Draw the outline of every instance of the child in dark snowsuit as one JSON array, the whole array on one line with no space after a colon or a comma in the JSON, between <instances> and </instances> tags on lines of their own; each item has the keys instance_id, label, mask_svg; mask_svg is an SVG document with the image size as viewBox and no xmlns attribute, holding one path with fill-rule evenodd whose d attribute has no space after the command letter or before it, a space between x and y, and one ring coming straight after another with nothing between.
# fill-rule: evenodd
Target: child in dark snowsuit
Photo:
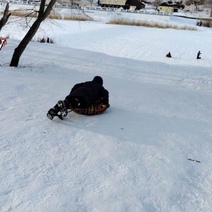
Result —
<instances>
[{"instance_id":1,"label":"child in dark snowsuit","mask_svg":"<svg viewBox=\"0 0 212 212\"><path fill-rule=\"evenodd\" d=\"M109 106L109 93L103 86L103 79L99 76L95 76L92 81L88 81L76 84L71 90L70 94L66 97L64 101L60 101L52 108L48 111L47 116L48 118L53 119L55 115L62 119L63 117L67 116L68 110L73 110L80 113L91 115L98 114L102 112L108 108Z\"/></svg>"}]
</instances>

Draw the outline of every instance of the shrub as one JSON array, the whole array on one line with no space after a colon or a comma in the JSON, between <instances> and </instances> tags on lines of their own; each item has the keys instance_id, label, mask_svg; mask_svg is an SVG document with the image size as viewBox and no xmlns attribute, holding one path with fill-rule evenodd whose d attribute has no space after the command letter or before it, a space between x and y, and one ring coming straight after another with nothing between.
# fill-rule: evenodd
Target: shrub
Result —
<instances>
[{"instance_id":1,"label":"shrub","mask_svg":"<svg viewBox=\"0 0 212 212\"><path fill-rule=\"evenodd\" d=\"M44 37L37 40L37 41L41 43L49 43L53 44L54 43L53 39L49 38L50 37L44 38Z\"/></svg>"},{"instance_id":2,"label":"shrub","mask_svg":"<svg viewBox=\"0 0 212 212\"><path fill-rule=\"evenodd\" d=\"M160 23L154 22L143 21L137 20L120 19L113 19L106 23L109 24L117 24L124 25L141 26L147 27L162 28L171 28L179 30L196 30L196 28L195 27L187 26L182 26L167 24Z\"/></svg>"},{"instance_id":3,"label":"shrub","mask_svg":"<svg viewBox=\"0 0 212 212\"><path fill-rule=\"evenodd\" d=\"M83 14L75 14L71 15L67 14L63 16L62 16L59 14L53 12L47 17L50 19L56 19L61 20L59 19L68 20L72 20L85 21L89 21L93 20L92 18L87 15L82 13ZM37 13L32 11L30 12L27 10L15 10L11 11L11 13L12 16L25 17L37 17Z\"/></svg>"},{"instance_id":4,"label":"shrub","mask_svg":"<svg viewBox=\"0 0 212 212\"><path fill-rule=\"evenodd\" d=\"M211 28L212 26L212 22L210 21L203 21L202 23L202 27L203 26Z\"/></svg>"}]
</instances>

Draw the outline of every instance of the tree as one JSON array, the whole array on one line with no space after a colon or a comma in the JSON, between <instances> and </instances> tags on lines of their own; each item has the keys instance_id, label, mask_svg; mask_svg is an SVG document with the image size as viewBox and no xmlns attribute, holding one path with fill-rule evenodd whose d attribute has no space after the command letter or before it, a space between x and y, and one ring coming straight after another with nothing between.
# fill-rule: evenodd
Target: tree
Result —
<instances>
[{"instance_id":1,"label":"tree","mask_svg":"<svg viewBox=\"0 0 212 212\"><path fill-rule=\"evenodd\" d=\"M49 4L47 6L46 4L46 0L41 0L37 18L27 33L18 46L14 51L10 65L11 66L17 67L19 63L20 58L25 49L33 37L36 33L39 28L40 24L45 20L50 13L53 7L57 0L50 0Z\"/></svg>"},{"instance_id":2,"label":"tree","mask_svg":"<svg viewBox=\"0 0 212 212\"><path fill-rule=\"evenodd\" d=\"M212 0L206 0L205 3L205 4L209 9L210 7L210 17L212 17Z\"/></svg>"},{"instance_id":3,"label":"tree","mask_svg":"<svg viewBox=\"0 0 212 212\"><path fill-rule=\"evenodd\" d=\"M188 6L189 6L193 4L195 6L196 10L197 11L198 11L198 7L199 5L203 5L204 1L205 0L187 0L186 2L185 0L185 5Z\"/></svg>"},{"instance_id":4,"label":"tree","mask_svg":"<svg viewBox=\"0 0 212 212\"><path fill-rule=\"evenodd\" d=\"M198 6L203 4L203 0L192 0L192 2L196 8L197 12L199 10L198 7Z\"/></svg>"},{"instance_id":5,"label":"tree","mask_svg":"<svg viewBox=\"0 0 212 212\"><path fill-rule=\"evenodd\" d=\"M10 12L9 14L9 3L7 2L3 15L3 16L0 21L0 32L1 30L7 22L11 14Z\"/></svg>"},{"instance_id":6,"label":"tree","mask_svg":"<svg viewBox=\"0 0 212 212\"><path fill-rule=\"evenodd\" d=\"M192 0L186 0L185 3L186 6L191 6L192 2Z\"/></svg>"},{"instance_id":7,"label":"tree","mask_svg":"<svg viewBox=\"0 0 212 212\"><path fill-rule=\"evenodd\" d=\"M88 0L88 3L89 1L91 8L93 6L94 0Z\"/></svg>"},{"instance_id":8,"label":"tree","mask_svg":"<svg viewBox=\"0 0 212 212\"><path fill-rule=\"evenodd\" d=\"M157 11L158 5L159 7L162 2L162 0L155 0L152 2L153 6L157 7L155 8Z\"/></svg>"}]
</instances>

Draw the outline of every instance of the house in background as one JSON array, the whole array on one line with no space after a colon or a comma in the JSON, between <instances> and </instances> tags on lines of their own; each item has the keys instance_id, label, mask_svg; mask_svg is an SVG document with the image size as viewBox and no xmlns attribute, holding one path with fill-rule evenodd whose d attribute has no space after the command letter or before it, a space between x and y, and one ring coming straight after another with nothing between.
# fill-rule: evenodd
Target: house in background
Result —
<instances>
[{"instance_id":1,"label":"house in background","mask_svg":"<svg viewBox=\"0 0 212 212\"><path fill-rule=\"evenodd\" d=\"M129 9L135 8L133 9L138 10L145 8L145 4L141 2L143 1L140 0L127 0L126 3L126 5L130 5L129 6L128 10Z\"/></svg>"},{"instance_id":2,"label":"house in background","mask_svg":"<svg viewBox=\"0 0 212 212\"><path fill-rule=\"evenodd\" d=\"M145 4L140 0L98 0L98 5L102 7L109 7L118 8L122 7L124 9L130 9L135 8L133 9L139 10L145 7Z\"/></svg>"},{"instance_id":3,"label":"house in background","mask_svg":"<svg viewBox=\"0 0 212 212\"><path fill-rule=\"evenodd\" d=\"M174 12L178 12L178 9L184 9L185 7L184 3L183 5L182 2L174 3L173 3L164 2L160 4L157 8L159 11L164 12L172 13Z\"/></svg>"},{"instance_id":4,"label":"house in background","mask_svg":"<svg viewBox=\"0 0 212 212\"><path fill-rule=\"evenodd\" d=\"M174 8L169 6L158 6L158 8L157 9L161 12L173 13L174 12Z\"/></svg>"}]
</instances>

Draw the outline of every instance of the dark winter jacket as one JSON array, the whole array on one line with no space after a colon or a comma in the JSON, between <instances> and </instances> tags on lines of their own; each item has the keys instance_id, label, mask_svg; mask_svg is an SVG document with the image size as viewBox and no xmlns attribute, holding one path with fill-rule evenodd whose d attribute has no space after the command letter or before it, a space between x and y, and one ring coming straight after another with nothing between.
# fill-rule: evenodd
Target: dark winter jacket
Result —
<instances>
[{"instance_id":1,"label":"dark winter jacket","mask_svg":"<svg viewBox=\"0 0 212 212\"><path fill-rule=\"evenodd\" d=\"M101 98L103 103L105 104L109 104L109 93L103 86L103 81L101 77L97 76L91 81L89 81L81 83L76 84L72 89L70 93L65 99L71 103L73 98L77 97L81 102L82 103L80 107L86 108L88 107L96 101L96 100Z\"/></svg>"}]
</instances>

